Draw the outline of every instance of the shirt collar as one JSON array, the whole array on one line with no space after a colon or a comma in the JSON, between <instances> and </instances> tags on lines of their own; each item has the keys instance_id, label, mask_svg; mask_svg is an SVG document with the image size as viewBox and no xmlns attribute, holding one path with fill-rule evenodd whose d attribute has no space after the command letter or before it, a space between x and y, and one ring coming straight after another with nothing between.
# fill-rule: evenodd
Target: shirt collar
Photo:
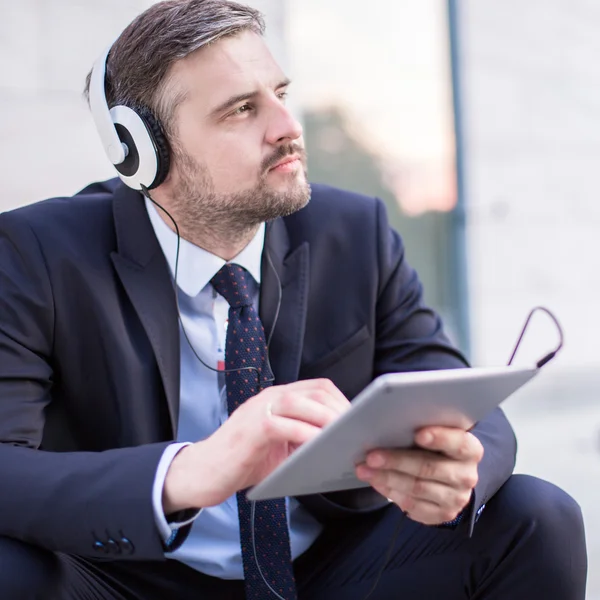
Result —
<instances>
[{"instance_id":1,"label":"shirt collar","mask_svg":"<svg viewBox=\"0 0 600 600\"><path fill-rule=\"evenodd\" d=\"M181 238L178 264L177 287L187 295L194 298L201 291L227 262L221 258ZM169 266L172 275L174 276L177 245L177 235L167 225L158 213L157 208L145 197L146 208L153 228ZM246 269L259 285L261 280L261 259L264 246L265 224L262 223L254 237L246 247L233 259L229 262L238 264Z\"/></svg>"}]
</instances>

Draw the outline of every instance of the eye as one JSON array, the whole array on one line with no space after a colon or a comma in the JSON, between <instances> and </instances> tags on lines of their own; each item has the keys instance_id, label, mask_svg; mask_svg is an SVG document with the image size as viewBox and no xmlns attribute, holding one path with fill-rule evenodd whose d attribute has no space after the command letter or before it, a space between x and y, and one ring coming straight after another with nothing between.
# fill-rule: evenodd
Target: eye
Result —
<instances>
[{"instance_id":1,"label":"eye","mask_svg":"<svg viewBox=\"0 0 600 600\"><path fill-rule=\"evenodd\" d=\"M253 108L249 103L245 103L245 104L241 106L232 113L232 115L240 115L245 113L249 111Z\"/></svg>"},{"instance_id":2,"label":"eye","mask_svg":"<svg viewBox=\"0 0 600 600\"><path fill-rule=\"evenodd\" d=\"M277 92L277 96L280 100L284 101L286 100L288 96L288 92L287 91Z\"/></svg>"}]
</instances>

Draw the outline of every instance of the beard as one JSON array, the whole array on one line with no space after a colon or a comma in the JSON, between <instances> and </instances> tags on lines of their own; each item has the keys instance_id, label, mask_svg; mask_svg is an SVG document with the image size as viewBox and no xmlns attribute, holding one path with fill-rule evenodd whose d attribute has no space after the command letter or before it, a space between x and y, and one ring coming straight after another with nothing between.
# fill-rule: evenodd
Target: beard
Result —
<instances>
[{"instance_id":1,"label":"beard","mask_svg":"<svg viewBox=\"0 0 600 600\"><path fill-rule=\"evenodd\" d=\"M180 148L173 148L173 156L177 169L177 176L173 183L171 206L176 217L183 236L191 241L198 240L231 241L245 237L262 223L292 214L305 206L310 201L310 187L306 178L306 163L305 152L299 145L288 144L278 148L275 153L263 161L261 168L261 176L252 188L233 193L217 193L208 169ZM281 160L293 154L299 155L304 168L304 179L299 179L296 174L289 175L295 177L284 192L272 188L267 181L268 170Z\"/></svg>"}]
</instances>

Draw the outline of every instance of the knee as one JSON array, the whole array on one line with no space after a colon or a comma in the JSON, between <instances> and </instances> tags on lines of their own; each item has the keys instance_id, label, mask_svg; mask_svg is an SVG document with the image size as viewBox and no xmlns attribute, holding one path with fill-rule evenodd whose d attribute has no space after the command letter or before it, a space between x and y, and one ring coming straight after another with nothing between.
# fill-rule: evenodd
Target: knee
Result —
<instances>
[{"instance_id":1,"label":"knee","mask_svg":"<svg viewBox=\"0 0 600 600\"><path fill-rule=\"evenodd\" d=\"M554 543L565 536L572 540L578 540L585 545L585 539L583 518L580 506L573 498L560 488L546 481L528 475L513 475L498 492L489 505L495 505L496 513L500 512L501 518L516 522L527 528L532 528L538 536L551 536Z\"/></svg>"},{"instance_id":2,"label":"knee","mask_svg":"<svg viewBox=\"0 0 600 600\"><path fill-rule=\"evenodd\" d=\"M55 585L55 581L57 570L57 559L53 553L38 547L30 545L20 541L0 536L0 588L3 598L9 598L13 600L35 600L43 598L50 598L51 591Z\"/></svg>"}]
</instances>

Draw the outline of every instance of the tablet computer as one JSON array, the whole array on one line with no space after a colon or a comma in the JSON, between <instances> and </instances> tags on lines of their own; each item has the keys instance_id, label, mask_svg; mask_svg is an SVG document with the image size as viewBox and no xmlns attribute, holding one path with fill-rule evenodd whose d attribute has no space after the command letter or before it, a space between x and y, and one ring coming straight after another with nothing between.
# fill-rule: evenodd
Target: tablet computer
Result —
<instances>
[{"instance_id":1,"label":"tablet computer","mask_svg":"<svg viewBox=\"0 0 600 600\"><path fill-rule=\"evenodd\" d=\"M249 501L368 487L368 483L358 480L355 475L355 465L363 461L367 452L376 448L407 448L413 446L415 431L429 425L457 427L468 430L524 384L534 377L538 369L510 367L459 369L388 374L378 377L361 392L352 403L351 408L338 419L324 428L316 437L299 448L262 481L247 492Z\"/></svg>"}]
</instances>

